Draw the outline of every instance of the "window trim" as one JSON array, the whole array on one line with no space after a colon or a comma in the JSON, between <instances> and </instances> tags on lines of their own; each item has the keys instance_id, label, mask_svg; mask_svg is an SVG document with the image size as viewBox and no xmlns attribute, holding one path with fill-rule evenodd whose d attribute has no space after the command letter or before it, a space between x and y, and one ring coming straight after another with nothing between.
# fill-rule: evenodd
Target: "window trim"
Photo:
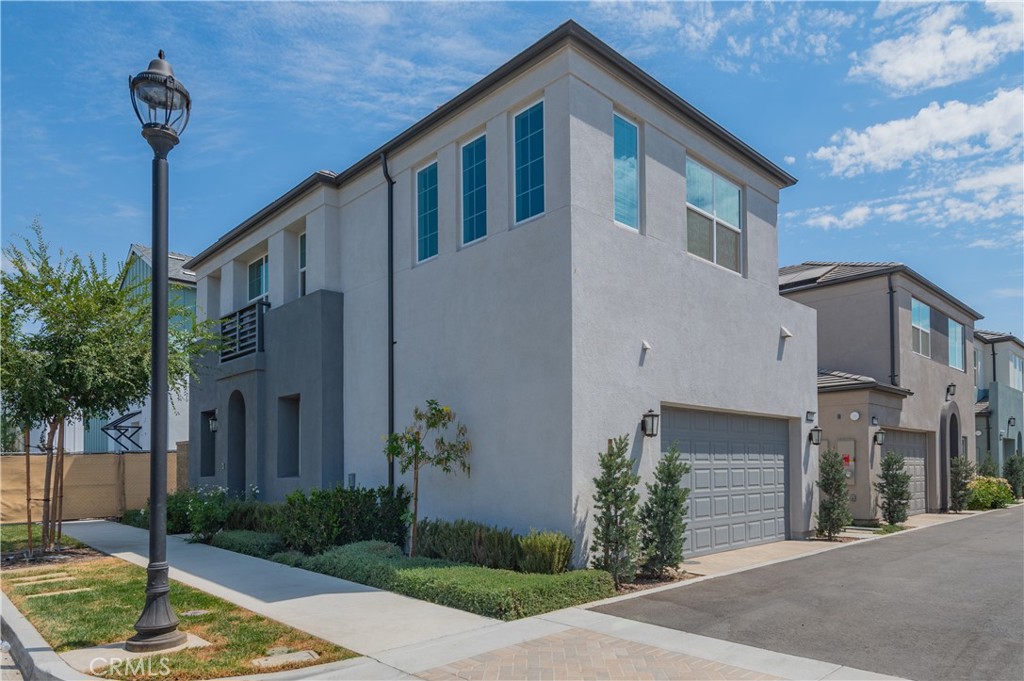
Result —
<instances>
[{"instance_id":1,"label":"window trim","mask_svg":"<svg viewBox=\"0 0 1024 681\"><path fill-rule=\"evenodd\" d=\"M307 267L308 259L306 251L307 243L306 231L298 235L297 243L298 259L298 293L299 297L304 297L307 293L306 285L307 279Z\"/></svg>"},{"instance_id":2,"label":"window trim","mask_svg":"<svg viewBox=\"0 0 1024 681\"><path fill-rule=\"evenodd\" d=\"M460 143L458 147L459 170L458 175L458 211L459 217L458 221L459 241L460 248L475 244L486 240L489 232L487 222L488 215L487 192L488 180L486 171L487 165L487 151L486 130L477 135ZM463 154L464 148L481 140L484 139L484 169L485 175L484 188L485 200L484 213L485 231L483 235L470 241L465 241L465 199L464 176L465 166Z\"/></svg>"},{"instance_id":3,"label":"window trim","mask_svg":"<svg viewBox=\"0 0 1024 681\"><path fill-rule=\"evenodd\" d=\"M416 168L413 175L414 179L413 193L414 209L413 215L414 219L413 244L414 263L417 265L428 262L438 257L440 252L440 222L439 218L440 208L440 196L439 192L440 182L438 159L436 157ZM436 167L436 183L434 190L437 194L437 206L435 210L438 215L436 234L438 238L438 245L437 252L420 260L419 243L420 238L419 229L419 175L432 166Z\"/></svg>"},{"instance_id":4,"label":"window trim","mask_svg":"<svg viewBox=\"0 0 1024 681\"><path fill-rule=\"evenodd\" d=\"M512 113L511 122L511 136L512 184L511 204L512 216L512 225L517 226L539 218L546 214L547 202L545 194L544 207L540 212L525 218L521 220L517 219L516 203L517 195L516 163L515 142L515 119L538 104L544 104L546 97L542 96ZM542 154L542 165L545 171L545 175L543 188L546 195L547 182L548 178L546 170L547 153ZM542 130L546 132L546 107L542 107Z\"/></svg>"},{"instance_id":5,"label":"window trim","mask_svg":"<svg viewBox=\"0 0 1024 681\"><path fill-rule=\"evenodd\" d=\"M698 156L690 154L688 149L684 159L684 172L686 163L691 161L710 173L713 179L712 202L714 204L716 196L714 180L720 178L736 186L739 190L739 226L735 226L695 205L690 203L688 195L684 197L685 210L692 210L699 215L712 221L712 256L709 260L691 251L688 237L686 252L704 262L708 262L734 274L744 277L746 273L746 259L747 243L745 235L746 231L744 226L746 211L746 185L739 181L715 169L712 165L705 162ZM717 262L718 249L717 238L717 228L719 224L739 235L739 247L738 251L739 269L735 270ZM687 194L689 190L689 175L685 173ZM685 228L688 230L688 220Z\"/></svg>"},{"instance_id":6,"label":"window trim","mask_svg":"<svg viewBox=\"0 0 1024 681\"><path fill-rule=\"evenodd\" d=\"M931 340L930 336L931 330L931 306L912 296L911 299L911 323L912 327L911 342L911 350L916 354L931 359ZM918 326L914 321L913 311L915 302L925 307L928 312L928 318L927 327ZM928 355L914 348L914 344L913 329L917 329L928 336Z\"/></svg>"},{"instance_id":7,"label":"window trim","mask_svg":"<svg viewBox=\"0 0 1024 681\"><path fill-rule=\"evenodd\" d=\"M950 318L947 318L947 335L948 345L947 360L950 367L962 372L966 373L965 329L964 325ZM960 348L960 367L952 363L952 353L953 347L952 338L953 334L952 332L955 327L959 327L959 331L960 340L959 344Z\"/></svg>"},{"instance_id":8,"label":"window trim","mask_svg":"<svg viewBox=\"0 0 1024 681\"><path fill-rule=\"evenodd\" d=\"M636 232L640 232L642 223L641 210L641 146L640 125L638 120L617 109L613 109L612 154L613 212L613 222L618 225ZM633 128L636 145L636 166L635 189L636 211L636 225L631 225L618 219L615 203L617 199L615 177L615 123L616 117Z\"/></svg>"},{"instance_id":9,"label":"window trim","mask_svg":"<svg viewBox=\"0 0 1024 681\"><path fill-rule=\"evenodd\" d=\"M249 271L252 265L262 261L261 276L261 285L262 293L253 297L248 297L248 303L253 303L262 300L269 300L269 253L265 253L249 262L247 266L247 287L246 294L249 296Z\"/></svg>"}]
</instances>

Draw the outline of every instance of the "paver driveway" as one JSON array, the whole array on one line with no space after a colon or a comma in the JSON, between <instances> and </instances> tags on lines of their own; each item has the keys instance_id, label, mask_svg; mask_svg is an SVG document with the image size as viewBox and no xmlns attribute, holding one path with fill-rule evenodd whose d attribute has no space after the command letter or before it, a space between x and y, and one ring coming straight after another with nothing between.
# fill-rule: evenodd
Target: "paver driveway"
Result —
<instances>
[{"instance_id":1,"label":"paver driveway","mask_svg":"<svg viewBox=\"0 0 1024 681\"><path fill-rule=\"evenodd\" d=\"M1017 506L914 532L852 546L595 608L604 613L771 650L913 679L1024 679L1024 507Z\"/></svg>"}]
</instances>

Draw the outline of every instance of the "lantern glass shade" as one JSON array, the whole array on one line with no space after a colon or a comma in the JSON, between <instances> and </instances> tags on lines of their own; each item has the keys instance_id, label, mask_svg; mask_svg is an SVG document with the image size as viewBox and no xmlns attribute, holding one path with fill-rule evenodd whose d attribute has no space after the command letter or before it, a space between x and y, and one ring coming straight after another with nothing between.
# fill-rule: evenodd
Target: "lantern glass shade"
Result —
<instances>
[{"instance_id":1,"label":"lantern glass shade","mask_svg":"<svg viewBox=\"0 0 1024 681\"><path fill-rule=\"evenodd\" d=\"M641 429L646 437L657 437L659 428L660 414L655 413L652 409L642 416Z\"/></svg>"},{"instance_id":2,"label":"lantern glass shade","mask_svg":"<svg viewBox=\"0 0 1024 681\"><path fill-rule=\"evenodd\" d=\"M884 430L877 430L874 436L875 443L882 447L885 443L886 433Z\"/></svg>"},{"instance_id":3,"label":"lantern glass shade","mask_svg":"<svg viewBox=\"0 0 1024 681\"><path fill-rule=\"evenodd\" d=\"M161 50L158 58L151 61L148 69L130 79L130 90L134 109L139 120L145 128L161 128L177 136L181 134L187 125L190 113L191 101L188 91L174 76L172 67L165 59Z\"/></svg>"},{"instance_id":4,"label":"lantern glass shade","mask_svg":"<svg viewBox=\"0 0 1024 681\"><path fill-rule=\"evenodd\" d=\"M952 397L956 395L956 383L950 383L947 387L946 391L947 397Z\"/></svg>"},{"instance_id":5,"label":"lantern glass shade","mask_svg":"<svg viewBox=\"0 0 1024 681\"><path fill-rule=\"evenodd\" d=\"M216 433L218 429L218 422L216 417L211 417L208 422L210 433Z\"/></svg>"},{"instance_id":6,"label":"lantern glass shade","mask_svg":"<svg viewBox=\"0 0 1024 681\"><path fill-rule=\"evenodd\" d=\"M817 446L821 445L822 437L822 428L816 426L809 431L809 440L812 445Z\"/></svg>"},{"instance_id":7,"label":"lantern glass shade","mask_svg":"<svg viewBox=\"0 0 1024 681\"><path fill-rule=\"evenodd\" d=\"M1013 427L1016 425L1016 421L1015 417L1011 416L1008 420L1008 427Z\"/></svg>"}]
</instances>

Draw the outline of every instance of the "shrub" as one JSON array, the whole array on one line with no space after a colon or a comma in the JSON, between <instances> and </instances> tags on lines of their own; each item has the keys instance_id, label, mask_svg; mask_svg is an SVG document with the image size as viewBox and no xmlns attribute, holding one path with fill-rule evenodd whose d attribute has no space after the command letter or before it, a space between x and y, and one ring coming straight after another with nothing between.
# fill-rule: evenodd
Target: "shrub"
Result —
<instances>
[{"instance_id":1,"label":"shrub","mask_svg":"<svg viewBox=\"0 0 1024 681\"><path fill-rule=\"evenodd\" d=\"M305 559L304 568L482 615L507 620L530 616L603 598L614 594L613 580L606 572L587 570L569 572L559 575L526 574L466 565L456 565L446 561L421 557L407 558L393 545L382 542L362 542L332 549L321 555Z\"/></svg>"},{"instance_id":2,"label":"shrub","mask_svg":"<svg viewBox=\"0 0 1024 681\"><path fill-rule=\"evenodd\" d=\"M969 507L972 492L969 484L975 474L975 465L964 456L957 456L952 458L950 465L950 510L957 513Z\"/></svg>"},{"instance_id":3,"label":"shrub","mask_svg":"<svg viewBox=\"0 0 1024 681\"><path fill-rule=\"evenodd\" d=\"M532 529L528 535L518 537L520 551L519 558L519 570L526 573L559 574L566 570L573 551L573 540L563 533L555 531L539 532Z\"/></svg>"},{"instance_id":4,"label":"shrub","mask_svg":"<svg viewBox=\"0 0 1024 681\"><path fill-rule=\"evenodd\" d=\"M668 453L659 460L654 472L654 484L646 484L648 496L640 514L642 530L642 548L645 559L644 570L656 576L662 576L668 568L675 568L682 562L686 523L685 519L688 509L686 503L690 490L681 486L682 479L690 470L689 465L681 460L678 448L673 442Z\"/></svg>"},{"instance_id":5,"label":"shrub","mask_svg":"<svg viewBox=\"0 0 1024 681\"><path fill-rule=\"evenodd\" d=\"M190 504L197 494L195 490L187 488L167 495L167 534L182 534L191 532L191 525L189 515L189 508Z\"/></svg>"},{"instance_id":6,"label":"shrub","mask_svg":"<svg viewBox=\"0 0 1024 681\"><path fill-rule=\"evenodd\" d=\"M972 492L969 508L973 510L982 510L1004 508L1015 500L1009 484L1005 479L985 476L978 476L973 479L969 486Z\"/></svg>"},{"instance_id":7,"label":"shrub","mask_svg":"<svg viewBox=\"0 0 1024 681\"><path fill-rule=\"evenodd\" d=\"M897 453L890 451L882 458L880 479L874 486L880 497L878 502L884 521L891 525L895 525L906 521L911 494L909 485L910 481L910 474L905 471L904 457Z\"/></svg>"},{"instance_id":8,"label":"shrub","mask_svg":"<svg viewBox=\"0 0 1024 681\"><path fill-rule=\"evenodd\" d=\"M231 502L227 489L223 487L216 486L199 489L188 502L188 516L191 534L190 542L209 542L217 532L223 529L227 519L229 506Z\"/></svg>"},{"instance_id":9,"label":"shrub","mask_svg":"<svg viewBox=\"0 0 1024 681\"><path fill-rule=\"evenodd\" d=\"M829 449L820 455L818 486L822 493L817 514L817 533L832 541L841 532L844 527L852 522L852 514L850 510L848 490L842 456L837 450Z\"/></svg>"},{"instance_id":10,"label":"shrub","mask_svg":"<svg viewBox=\"0 0 1024 681\"><path fill-rule=\"evenodd\" d=\"M986 456L984 461L977 466L977 475L983 477L990 477L994 478L998 476L998 473L996 465L991 454L989 452Z\"/></svg>"},{"instance_id":11,"label":"shrub","mask_svg":"<svg viewBox=\"0 0 1024 681\"><path fill-rule=\"evenodd\" d=\"M291 550L293 551L284 551L276 553L270 556L270 560L279 563L293 567L303 567L307 557L303 552Z\"/></svg>"},{"instance_id":12,"label":"shrub","mask_svg":"<svg viewBox=\"0 0 1024 681\"><path fill-rule=\"evenodd\" d=\"M424 519L419 525L418 544L418 555L432 558L438 558L457 563L465 563L500 569L517 570L519 551L519 541L511 529L494 527L468 520L445 521Z\"/></svg>"},{"instance_id":13,"label":"shrub","mask_svg":"<svg viewBox=\"0 0 1024 681\"><path fill-rule=\"evenodd\" d=\"M149 526L149 516L148 509L130 509L125 511L121 518L120 522L127 525L148 530Z\"/></svg>"},{"instance_id":14,"label":"shrub","mask_svg":"<svg viewBox=\"0 0 1024 681\"><path fill-rule=\"evenodd\" d=\"M349 489L338 487L326 490L314 489L307 494L300 489L286 496L286 502L276 512L276 527L289 548L309 554L321 553L332 546L375 539L391 542L399 546L404 545L407 531L406 517L409 495L403 487L396 488L393 497L391 490L385 486L375 489L359 488Z\"/></svg>"},{"instance_id":15,"label":"shrub","mask_svg":"<svg viewBox=\"0 0 1024 681\"><path fill-rule=\"evenodd\" d=\"M283 504L271 504L250 499L245 500L234 500L229 505L225 526L225 530L245 530L264 533L277 531L278 525L278 517Z\"/></svg>"},{"instance_id":16,"label":"shrub","mask_svg":"<svg viewBox=\"0 0 1024 681\"><path fill-rule=\"evenodd\" d=\"M211 544L216 547L260 558L269 558L273 555L284 551L285 547L284 543L280 536L273 533L244 530L223 530L213 536Z\"/></svg>"},{"instance_id":17,"label":"shrub","mask_svg":"<svg viewBox=\"0 0 1024 681\"><path fill-rule=\"evenodd\" d=\"M1016 454L1008 457L1004 462L1003 471L1003 476L1009 483L1015 498L1020 498L1024 497L1024 457L1020 454Z\"/></svg>"},{"instance_id":18,"label":"shrub","mask_svg":"<svg viewBox=\"0 0 1024 681\"><path fill-rule=\"evenodd\" d=\"M591 566L609 572L617 588L621 583L634 581L640 552L638 509L639 496L636 489L640 477L632 472L632 463L627 454L629 443L628 436L621 436L610 442L607 451L599 454L600 475L593 480L596 488L594 495L594 527L591 548L592 557Z\"/></svg>"}]
</instances>

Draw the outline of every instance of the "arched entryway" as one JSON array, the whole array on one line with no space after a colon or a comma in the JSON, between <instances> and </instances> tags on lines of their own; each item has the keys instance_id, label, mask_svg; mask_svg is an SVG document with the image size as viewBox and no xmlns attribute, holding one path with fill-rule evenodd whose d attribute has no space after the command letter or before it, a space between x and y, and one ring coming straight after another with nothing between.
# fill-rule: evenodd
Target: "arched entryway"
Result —
<instances>
[{"instance_id":1,"label":"arched entryway","mask_svg":"<svg viewBox=\"0 0 1024 681\"><path fill-rule=\"evenodd\" d=\"M952 459L967 453L961 451L961 417L957 403L952 401L945 404L941 413L938 437L940 444L940 451L939 470L941 474L939 481L940 486L938 498L939 504L939 510L945 511L949 510L951 470Z\"/></svg>"},{"instance_id":2,"label":"arched entryway","mask_svg":"<svg viewBox=\"0 0 1024 681\"><path fill-rule=\"evenodd\" d=\"M246 409L244 399L240 391L236 391L231 394L228 404L227 475L226 482L229 492L236 495L244 493L246 478Z\"/></svg>"}]
</instances>

